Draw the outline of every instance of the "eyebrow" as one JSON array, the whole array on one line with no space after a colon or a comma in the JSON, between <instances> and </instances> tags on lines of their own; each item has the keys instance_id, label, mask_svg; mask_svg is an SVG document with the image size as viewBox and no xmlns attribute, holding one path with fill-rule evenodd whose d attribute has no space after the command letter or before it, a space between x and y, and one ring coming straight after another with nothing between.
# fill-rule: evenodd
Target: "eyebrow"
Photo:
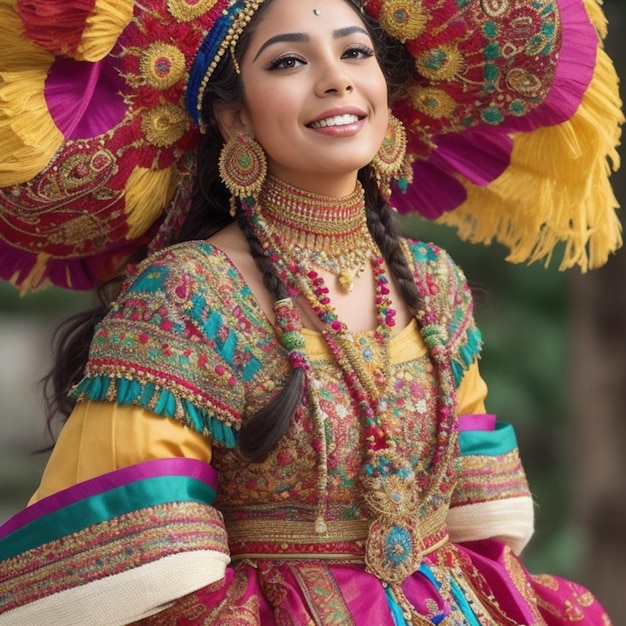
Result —
<instances>
[{"instance_id":1,"label":"eyebrow","mask_svg":"<svg viewBox=\"0 0 626 626\"><path fill-rule=\"evenodd\" d=\"M253 63L266 48L277 43L286 42L310 42L310 36L305 33L286 33L274 36L265 41L256 54L253 60ZM370 33L364 28L356 25L337 29L332 33L333 39L340 39L355 33L361 33L370 36Z\"/></svg>"}]
</instances>

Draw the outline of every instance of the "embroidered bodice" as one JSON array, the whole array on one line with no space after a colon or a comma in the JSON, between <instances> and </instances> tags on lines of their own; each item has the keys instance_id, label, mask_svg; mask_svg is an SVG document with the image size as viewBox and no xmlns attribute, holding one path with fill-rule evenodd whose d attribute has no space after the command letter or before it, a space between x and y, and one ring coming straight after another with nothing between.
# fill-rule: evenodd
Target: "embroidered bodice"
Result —
<instances>
[{"instance_id":1,"label":"embroidered bodice","mask_svg":"<svg viewBox=\"0 0 626 626\"><path fill-rule=\"evenodd\" d=\"M480 339L472 320L470 295L462 275L446 255L433 246L411 243L405 247L425 306L418 318L391 337L388 363L392 381L384 425L394 443L393 455L369 456L363 445L364 432L346 376L320 333L304 330L305 349L320 413L311 410L311 394L306 394L288 431L262 464L250 464L240 457L236 447L239 427L281 388L290 372L288 360L273 328L233 264L222 252L203 242L187 242L158 254L136 269L112 309L96 330L85 377L73 392L79 403L65 426L47 469L42 493L54 493L25 510L1 543L10 575L1 583L16 611L43 592L59 607L66 605L65 589L76 603L76 588L114 580L133 597L129 614L139 617L152 607L123 576L141 566L141 580L159 588L158 607L169 607L144 623L239 623L242 614L252 624L343 624L452 623L464 626L545 623L543 615L603 616L598 602L558 578L528 576L516 556L532 532L532 502L511 427L484 413L484 388L476 362ZM365 332L351 335L351 346L361 357L354 361L374 376L384 356L378 336ZM106 473L71 487L81 458ZM450 417L449 438L442 440L439 416ZM451 375L442 397L441 363ZM92 612L91 592L83 604L86 616ZM120 444L129 465L119 464ZM371 505L382 504L372 517Z\"/></svg>"},{"instance_id":2,"label":"embroidered bodice","mask_svg":"<svg viewBox=\"0 0 626 626\"><path fill-rule=\"evenodd\" d=\"M325 452L321 453L311 407L306 395L285 437L261 465L244 462L235 446L238 428L281 387L289 374L289 365L272 326L235 267L222 252L203 242L178 245L160 254L130 278L122 296L96 332L85 379L76 387L75 396L141 405L161 415L178 419L210 438L220 485L216 506L223 512L233 555L262 549L280 553L282 544L328 544L328 551L361 554L369 525L362 509L363 430L342 374L318 332L305 331L306 349L313 366L313 380L324 418ZM418 489L426 486L434 469L431 465L436 437L437 370L415 320L391 339L392 391L389 398L388 427L398 443L397 454L415 470ZM432 246L413 244L408 246L417 284L426 300L430 324L440 346L451 356L457 381L477 356L480 338L471 318L471 298L461 273L445 254ZM445 536L445 516L457 474L453 462L441 472L441 482L420 505L425 543L435 543ZM384 356L372 333L361 332L351 336L365 367L375 374ZM326 533L317 537L311 527L320 508L327 523ZM321 463L326 463L327 487L321 494L318 481ZM277 532L278 521L290 523ZM458 441L452 436L448 444L454 448Z\"/></svg>"}]
</instances>

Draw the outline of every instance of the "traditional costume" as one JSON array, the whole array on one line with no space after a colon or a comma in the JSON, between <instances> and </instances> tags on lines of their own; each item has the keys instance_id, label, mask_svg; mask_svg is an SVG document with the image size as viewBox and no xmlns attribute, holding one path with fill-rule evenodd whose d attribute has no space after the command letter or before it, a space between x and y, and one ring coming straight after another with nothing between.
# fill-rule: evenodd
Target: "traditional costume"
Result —
<instances>
[{"instance_id":1,"label":"traditional costume","mask_svg":"<svg viewBox=\"0 0 626 626\"><path fill-rule=\"evenodd\" d=\"M262 3L258 0L32 1L0 0L0 23L5 47L0 53L0 275L25 290L51 283L78 290L101 285L147 245L151 255L129 269L122 291L95 332L84 377L72 392L77 406L62 430L39 488L28 507L0 527L0 624L175 624L380 625L445 624L472 625L611 624L602 607L587 590L557 577L529 575L518 557L533 531L533 505L511 427L485 412L486 387L479 374L480 334L473 321L471 295L461 270L436 246L406 240L401 244L423 303L413 322L396 332L389 297L387 270L367 230L362 190L332 202L268 176L254 201L242 202L252 228L286 284L308 301L326 328L320 333L304 328L292 297L275 302L276 322L267 318L236 266L222 251L204 241L167 245L189 206L194 149L202 123L199 106L207 80ZM608 175L607 156L615 164L621 117L616 77L599 41L605 30L602 14L594 3L370 0L359 5L415 57L415 74L393 106L394 116L404 124L410 170L393 186L392 206L457 226L461 236L480 243L496 239L510 247L512 261L548 259L558 242L565 242L562 266L600 266L622 242ZM376 283L377 329L351 333L335 315L317 266L342 276L344 260L312 255L303 244L298 263L286 251L298 249L302 226L346 251L352 274L371 262ZM295 365L306 371L306 388L287 432L262 463L247 462L236 447L241 425L281 390ZM350 232L334 231L339 213Z\"/></svg>"}]
</instances>

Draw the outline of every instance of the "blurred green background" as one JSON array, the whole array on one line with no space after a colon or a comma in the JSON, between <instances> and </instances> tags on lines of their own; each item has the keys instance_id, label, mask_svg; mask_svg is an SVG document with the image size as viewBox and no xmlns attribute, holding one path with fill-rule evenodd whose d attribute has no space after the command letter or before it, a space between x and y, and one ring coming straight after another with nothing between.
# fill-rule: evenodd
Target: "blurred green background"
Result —
<instances>
[{"instance_id":1,"label":"blurred green background","mask_svg":"<svg viewBox=\"0 0 626 626\"><path fill-rule=\"evenodd\" d=\"M476 311L485 342L481 368L490 390L487 409L515 425L523 458L536 502L536 534L526 552L524 561L532 572L550 572L585 581L613 609L615 624L626 623L626 610L617 595L592 585L589 529L574 504L576 457L572 439L575 426L572 416L572 312L580 282L594 280L593 272L581 277L577 270L564 273L540 265L516 266L504 262L505 250L499 246L475 246L458 241L453 231L412 218L402 218L406 234L437 243L447 249L464 270L470 281L488 290L489 300ZM0 283L0 522L22 507L37 483L47 455L30 453L46 444L38 383L49 364L52 331L60 319L91 304L92 296L52 289L21 298L14 288ZM623 77L626 54L620 36L626 24L626 1L615 0L604 3L611 27L607 47ZM626 204L625 170L612 178L622 205ZM621 277L608 290L624 291L623 273L613 272ZM625 267L623 250L608 263ZM626 561L626 553L620 553L617 561ZM614 579L624 581L623 569ZM620 318L623 328L626 336L626 318ZM626 387L626 375L621 376L622 384ZM616 495L626 501L626 493Z\"/></svg>"}]
</instances>

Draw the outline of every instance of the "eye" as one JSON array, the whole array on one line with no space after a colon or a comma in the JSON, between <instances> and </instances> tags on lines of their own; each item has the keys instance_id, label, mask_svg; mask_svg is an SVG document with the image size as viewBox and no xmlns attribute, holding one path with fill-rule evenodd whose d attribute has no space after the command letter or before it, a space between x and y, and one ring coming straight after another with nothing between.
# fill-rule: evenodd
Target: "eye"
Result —
<instances>
[{"instance_id":1,"label":"eye","mask_svg":"<svg viewBox=\"0 0 626 626\"><path fill-rule=\"evenodd\" d=\"M369 58L374 56L374 50L370 47L364 44L355 44L346 49L344 53L342 54L342 58L347 59L354 59Z\"/></svg>"},{"instance_id":2,"label":"eye","mask_svg":"<svg viewBox=\"0 0 626 626\"><path fill-rule=\"evenodd\" d=\"M286 70L293 69L297 67L301 64L306 64L306 61L302 58L296 55L292 54L286 54L271 62L268 68L270 71L277 70Z\"/></svg>"}]
</instances>

